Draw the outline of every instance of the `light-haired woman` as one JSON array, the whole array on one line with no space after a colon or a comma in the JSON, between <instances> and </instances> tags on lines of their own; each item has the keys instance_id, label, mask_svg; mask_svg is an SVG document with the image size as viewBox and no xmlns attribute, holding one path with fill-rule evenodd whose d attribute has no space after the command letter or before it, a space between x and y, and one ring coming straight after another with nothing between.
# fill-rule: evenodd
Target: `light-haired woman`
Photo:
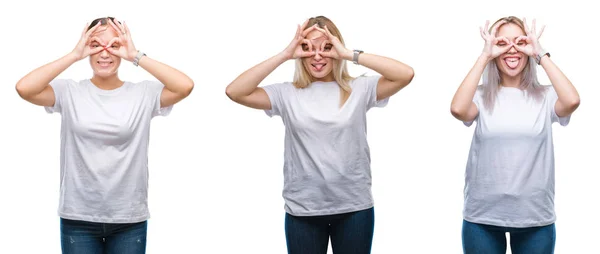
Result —
<instances>
[{"instance_id":1,"label":"light-haired woman","mask_svg":"<svg viewBox=\"0 0 600 254\"><path fill-rule=\"evenodd\" d=\"M552 135L552 124L556 122L563 126L567 126L571 115L579 105L579 95L575 88L551 59L549 52L542 48L539 41L543 28L538 31L534 20L530 29L525 20L510 16L497 20L488 31L489 21L480 32L485 42L484 50L458 89L452 101L451 111L454 116L468 126L477 121L466 167L462 237L464 253L505 253L507 248L506 233L510 233L510 245L513 254L553 253L555 244L554 177L554 157ZM539 85L536 72L538 65L543 68L553 85ZM483 85L477 84L483 74Z\"/></svg>"},{"instance_id":2,"label":"light-haired woman","mask_svg":"<svg viewBox=\"0 0 600 254\"><path fill-rule=\"evenodd\" d=\"M319 16L309 19L297 28L296 34L287 49L244 72L227 87L226 93L229 98L238 103L253 108L265 110L268 116L280 115L285 126L284 170L285 230L288 253L326 253L330 236L334 253L370 253L374 227L374 207L371 191L370 157L366 134L366 112L373 107L384 107L391 96L410 83L414 75L412 68L396 60L346 48L341 34L332 21L325 17ZM295 60L296 66L293 82L288 82L258 87L262 80L281 64L291 59ZM376 71L380 76L363 76L354 78L349 75L346 65L348 60Z\"/></svg>"}]
</instances>

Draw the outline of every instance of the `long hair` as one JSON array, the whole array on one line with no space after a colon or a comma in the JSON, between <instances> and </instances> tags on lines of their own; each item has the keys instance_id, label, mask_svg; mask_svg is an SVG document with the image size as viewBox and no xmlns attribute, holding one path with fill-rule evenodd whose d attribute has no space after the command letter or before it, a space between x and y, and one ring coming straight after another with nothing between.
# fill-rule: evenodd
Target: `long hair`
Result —
<instances>
[{"instance_id":1,"label":"long hair","mask_svg":"<svg viewBox=\"0 0 600 254\"><path fill-rule=\"evenodd\" d=\"M494 107L500 85L502 81L498 67L495 60L489 62L484 70L482 79L483 83L483 103L485 108L492 112ZM528 96L536 100L541 100L543 97L544 86L541 86L537 78L537 64L532 57L527 56L528 62L523 70L520 85L521 89L527 92ZM498 20L490 27L490 31L499 21L506 21L505 25L509 23L515 24L521 28L525 32L524 24L522 20L513 16L505 17Z\"/></svg>"},{"instance_id":2,"label":"long hair","mask_svg":"<svg viewBox=\"0 0 600 254\"><path fill-rule=\"evenodd\" d=\"M340 87L348 94L352 91L349 82L354 78L350 76L345 61L342 59L335 60L334 58L332 72L335 80ZM295 60L295 71L293 81L293 85L298 88L304 88L314 81L313 78L303 64L301 57ZM306 27L310 27L315 24L320 28L327 27L331 34L337 37L344 46L345 44L343 38L337 27L335 25L331 20L323 16L317 16L309 19Z\"/></svg>"}]
</instances>

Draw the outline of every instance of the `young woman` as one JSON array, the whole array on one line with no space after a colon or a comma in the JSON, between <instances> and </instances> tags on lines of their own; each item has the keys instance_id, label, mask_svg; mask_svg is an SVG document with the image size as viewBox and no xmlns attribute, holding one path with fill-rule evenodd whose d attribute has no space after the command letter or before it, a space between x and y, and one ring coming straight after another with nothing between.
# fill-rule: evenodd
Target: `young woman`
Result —
<instances>
[{"instance_id":1,"label":"young woman","mask_svg":"<svg viewBox=\"0 0 600 254\"><path fill-rule=\"evenodd\" d=\"M568 124L571 115L579 105L579 96L574 86L552 61L549 53L539 43L543 28L538 33L534 19L530 29L525 21L511 16L497 20L488 32L488 24L480 31L485 43L484 50L454 96L451 107L452 114L469 126L476 120L477 124L470 149L465 178L465 198L462 236L464 253L505 253L507 248L505 233L509 231L512 254L553 253L555 244L554 179L554 160L552 136L552 124L557 122L564 126ZM553 85L540 85L537 79L536 70L538 64L544 69ZM483 85L477 85L483 73Z\"/></svg>"},{"instance_id":2,"label":"young woman","mask_svg":"<svg viewBox=\"0 0 600 254\"><path fill-rule=\"evenodd\" d=\"M285 233L289 253L326 253L330 236L332 243L334 253L370 253L374 226L373 200L371 194L370 154L366 134L366 112L373 107L382 107L386 105L389 97L410 83L414 75L411 67L392 59L345 48L342 36L332 21L325 17L319 16L307 20L302 26L298 26L295 37L285 50L244 72L226 88L226 95L237 103L253 108L265 110L268 116L280 115L286 128L284 164ZM289 82L258 87L262 80L281 64L294 58L296 66L293 82ZM382 75L353 78L348 73L345 61L353 61L377 72Z\"/></svg>"},{"instance_id":3,"label":"young woman","mask_svg":"<svg viewBox=\"0 0 600 254\"><path fill-rule=\"evenodd\" d=\"M60 202L58 213L61 219L61 244L63 253L145 253L147 220L149 216L147 203L148 175L148 150L150 122L154 116L168 115L174 104L188 96L194 85L192 80L184 74L143 54L134 47L128 26L110 17L97 19L84 28L79 42L72 52L57 60L34 70L21 79L16 86L19 96L36 105L44 106L48 113L58 112L62 115L61 134L61 175ZM158 81L146 81L135 83L121 80L117 74L122 58L151 73ZM72 64L89 56L93 78L79 81L55 78Z\"/></svg>"}]
</instances>

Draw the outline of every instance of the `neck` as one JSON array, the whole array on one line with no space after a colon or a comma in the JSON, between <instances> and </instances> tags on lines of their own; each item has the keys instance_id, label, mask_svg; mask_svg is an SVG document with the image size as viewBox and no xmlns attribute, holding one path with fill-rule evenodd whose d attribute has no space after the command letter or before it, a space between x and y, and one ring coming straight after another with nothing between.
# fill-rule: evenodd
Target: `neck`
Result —
<instances>
[{"instance_id":1,"label":"neck","mask_svg":"<svg viewBox=\"0 0 600 254\"><path fill-rule=\"evenodd\" d=\"M501 81L501 85L505 87L509 87L520 88L521 82L521 75L513 76L513 77L505 75L503 75Z\"/></svg>"},{"instance_id":2,"label":"neck","mask_svg":"<svg viewBox=\"0 0 600 254\"><path fill-rule=\"evenodd\" d=\"M101 77L96 75L95 74L91 80L94 85L95 85L99 88L105 90L112 90L117 88L123 85L124 82L120 80L117 74L106 77Z\"/></svg>"}]
</instances>

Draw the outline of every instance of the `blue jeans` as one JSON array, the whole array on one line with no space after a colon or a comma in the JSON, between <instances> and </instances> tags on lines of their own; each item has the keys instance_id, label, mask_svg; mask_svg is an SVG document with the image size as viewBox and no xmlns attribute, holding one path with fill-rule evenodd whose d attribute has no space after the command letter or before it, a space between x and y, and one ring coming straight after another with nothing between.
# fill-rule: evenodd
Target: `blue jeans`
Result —
<instances>
[{"instance_id":1,"label":"blue jeans","mask_svg":"<svg viewBox=\"0 0 600 254\"><path fill-rule=\"evenodd\" d=\"M123 224L98 223L92 222L71 220L60 218L61 240L61 248L63 254L144 254L146 249L147 221L137 223Z\"/></svg>"},{"instance_id":2,"label":"blue jeans","mask_svg":"<svg viewBox=\"0 0 600 254\"><path fill-rule=\"evenodd\" d=\"M540 227L518 228L503 227L472 223L463 219L462 237L463 249L465 254L505 254L507 247L506 232L510 233L510 246L513 254L550 254L554 253L555 242L556 238L555 224Z\"/></svg>"},{"instance_id":3,"label":"blue jeans","mask_svg":"<svg viewBox=\"0 0 600 254\"><path fill-rule=\"evenodd\" d=\"M287 248L289 254L326 254L330 236L333 253L350 254L370 254L374 230L374 208L370 208L365 210L355 212L340 214L320 216L293 216L286 213L285 220L285 229Z\"/></svg>"}]
</instances>

